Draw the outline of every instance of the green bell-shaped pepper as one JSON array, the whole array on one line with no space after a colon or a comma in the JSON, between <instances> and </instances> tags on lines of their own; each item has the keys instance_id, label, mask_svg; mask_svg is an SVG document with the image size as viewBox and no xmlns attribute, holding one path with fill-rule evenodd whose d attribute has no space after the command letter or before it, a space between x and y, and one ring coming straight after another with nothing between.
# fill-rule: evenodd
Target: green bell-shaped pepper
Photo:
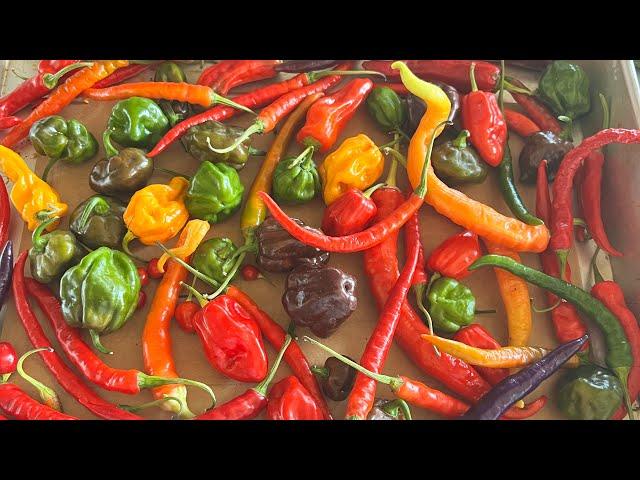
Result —
<instances>
[{"instance_id":1,"label":"green bell-shaped pepper","mask_svg":"<svg viewBox=\"0 0 640 480\"><path fill-rule=\"evenodd\" d=\"M476 301L474 296L470 289L453 278L441 277L434 281L430 288L428 293L429 311L434 326L437 330L442 332L453 333L457 331L463 326L471 324L474 319Z\"/></svg>"},{"instance_id":2,"label":"green bell-shaped pepper","mask_svg":"<svg viewBox=\"0 0 640 480\"><path fill-rule=\"evenodd\" d=\"M615 374L601 367L594 365L582 365L577 368L569 371L559 381L556 400L559 408L569 419L580 420L607 420L617 410L622 403L623 395L623 389Z\"/></svg>"},{"instance_id":3,"label":"green bell-shaped pepper","mask_svg":"<svg viewBox=\"0 0 640 480\"><path fill-rule=\"evenodd\" d=\"M79 264L69 269L62 277L59 290L64 318L69 325L89 330L94 344L99 351L106 352L99 340L99 334L110 333L122 327L132 315L136 308L141 285L140 278L134 263L125 253L105 247L100 247L84 257Z\"/></svg>"},{"instance_id":4,"label":"green bell-shaped pepper","mask_svg":"<svg viewBox=\"0 0 640 480\"><path fill-rule=\"evenodd\" d=\"M220 284L224 281L232 268L235 262L237 248L229 238L212 238L200 244L192 255L191 261L191 265L196 269L215 280Z\"/></svg>"},{"instance_id":5,"label":"green bell-shaped pepper","mask_svg":"<svg viewBox=\"0 0 640 480\"><path fill-rule=\"evenodd\" d=\"M556 115L564 115L574 120L589 112L591 106L590 99L590 84L588 76L580 66L564 61L553 61L545 70L540 80L536 94L553 110Z\"/></svg>"},{"instance_id":6,"label":"green bell-shaped pepper","mask_svg":"<svg viewBox=\"0 0 640 480\"><path fill-rule=\"evenodd\" d=\"M51 158L41 177L45 181L52 166L59 160L69 164L80 164L96 155L99 146L95 138L82 123L74 119L66 120L60 115L52 115L39 120L32 125L29 134L29 138L36 152Z\"/></svg>"},{"instance_id":7,"label":"green bell-shaped pepper","mask_svg":"<svg viewBox=\"0 0 640 480\"><path fill-rule=\"evenodd\" d=\"M195 158L200 161L209 161L215 163L223 162L228 164L238 170L243 168L251 155L260 155L265 153L250 147L251 138L247 139L230 152L224 153L216 153L213 148L220 149L225 148L233 144L240 135L244 133L244 129L239 127L224 124L216 121L210 120L192 127L182 136L181 141L186 151Z\"/></svg>"},{"instance_id":8,"label":"green bell-shaped pepper","mask_svg":"<svg viewBox=\"0 0 640 480\"><path fill-rule=\"evenodd\" d=\"M29 251L29 259L32 278L46 285L61 276L69 268L78 263L85 253L85 249L78 243L75 236L71 231L57 230L44 234L45 229L58 219L53 217L42 222L34 231L32 235L32 246Z\"/></svg>"},{"instance_id":9,"label":"green bell-shaped pepper","mask_svg":"<svg viewBox=\"0 0 640 480\"><path fill-rule=\"evenodd\" d=\"M309 147L296 157L285 158L278 163L273 173L272 186L273 196L278 203L291 204L301 204L312 200L321 189L320 178L315 163L312 158L313 152L313 147Z\"/></svg>"},{"instance_id":10,"label":"green bell-shaped pepper","mask_svg":"<svg viewBox=\"0 0 640 480\"><path fill-rule=\"evenodd\" d=\"M158 104L168 119L171 127L192 115L192 109L190 104L186 102L163 100L159 100ZM163 62L156 70L154 81L159 82L171 82L176 83L187 82L186 75L180 66L173 62Z\"/></svg>"},{"instance_id":11,"label":"green bell-shaped pepper","mask_svg":"<svg viewBox=\"0 0 640 480\"><path fill-rule=\"evenodd\" d=\"M143 149L148 149L152 147L159 141L169 128L169 121L157 103L150 99L139 97L131 97L117 103L113 108L107 124L107 128L103 134L103 142L107 157L115 156L118 152L111 142L112 140L125 147L135 147Z\"/></svg>"},{"instance_id":12,"label":"green bell-shaped pepper","mask_svg":"<svg viewBox=\"0 0 640 480\"><path fill-rule=\"evenodd\" d=\"M448 185L452 185L468 183L481 183L486 179L488 172L486 164L479 156L472 146L468 144L466 140L469 135L468 130L464 130L453 140L447 141L433 148L431 159L432 165L437 176Z\"/></svg>"},{"instance_id":13,"label":"green bell-shaped pepper","mask_svg":"<svg viewBox=\"0 0 640 480\"><path fill-rule=\"evenodd\" d=\"M94 195L78 205L71 215L69 228L83 244L92 249L104 246L116 249L120 247L127 230L123 220L123 216L126 206L123 202L115 198L98 195Z\"/></svg>"},{"instance_id":14,"label":"green bell-shaped pepper","mask_svg":"<svg viewBox=\"0 0 640 480\"><path fill-rule=\"evenodd\" d=\"M191 179L185 198L185 204L191 217L215 223L222 221L234 213L240 206L244 189L243 185L236 170L225 163L214 164L206 161L201 163L198 169Z\"/></svg>"},{"instance_id":15,"label":"green bell-shaped pepper","mask_svg":"<svg viewBox=\"0 0 640 480\"><path fill-rule=\"evenodd\" d=\"M395 91L388 87L382 86L378 86L373 89L367 98L366 103L370 114L385 131L395 130L399 130L406 120L407 112L407 108L405 104Z\"/></svg>"}]
</instances>

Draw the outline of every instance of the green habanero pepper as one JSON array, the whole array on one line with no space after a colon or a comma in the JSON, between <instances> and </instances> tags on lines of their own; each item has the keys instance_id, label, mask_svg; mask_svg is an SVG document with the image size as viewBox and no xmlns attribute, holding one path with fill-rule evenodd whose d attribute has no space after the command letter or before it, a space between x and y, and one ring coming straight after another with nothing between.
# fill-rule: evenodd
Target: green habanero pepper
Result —
<instances>
[{"instance_id":1,"label":"green habanero pepper","mask_svg":"<svg viewBox=\"0 0 640 480\"><path fill-rule=\"evenodd\" d=\"M191 179L185 198L185 205L191 217L215 223L222 221L234 213L240 206L244 189L243 185L236 170L225 163L214 164L206 161L201 163L198 169Z\"/></svg>"},{"instance_id":2,"label":"green habanero pepper","mask_svg":"<svg viewBox=\"0 0 640 480\"><path fill-rule=\"evenodd\" d=\"M124 147L135 147L143 149L152 147L159 141L169 128L169 121L157 103L150 99L139 97L131 97L117 103L113 108L106 129L103 134L103 143L108 158L118 153L110 141L113 140Z\"/></svg>"},{"instance_id":3,"label":"green habanero pepper","mask_svg":"<svg viewBox=\"0 0 640 480\"><path fill-rule=\"evenodd\" d=\"M448 185L452 185L468 183L482 183L486 178L488 173L488 169L485 162L481 159L473 147L466 142L470 134L467 130L462 130L458 136L453 140L447 141L433 148L431 160L432 165L437 176Z\"/></svg>"},{"instance_id":4,"label":"green habanero pepper","mask_svg":"<svg viewBox=\"0 0 640 480\"><path fill-rule=\"evenodd\" d=\"M560 409L569 419L578 420L605 420L611 417L622 403L623 397L623 389L620 382L614 374L603 368L596 365L583 365L568 372L559 380L557 395L557 404Z\"/></svg>"},{"instance_id":5,"label":"green habanero pepper","mask_svg":"<svg viewBox=\"0 0 640 480\"><path fill-rule=\"evenodd\" d=\"M52 115L39 120L32 125L28 137L37 153L49 157L50 161L46 166L41 177L45 182L52 166L60 160L68 164L81 164L96 155L99 147L98 142L82 123L74 119L66 120L60 115Z\"/></svg>"},{"instance_id":6,"label":"green habanero pepper","mask_svg":"<svg viewBox=\"0 0 640 480\"><path fill-rule=\"evenodd\" d=\"M272 186L273 196L278 203L291 204L301 204L312 200L321 189L320 178L315 163L312 158L314 147L308 147L301 154L296 157L289 157L282 160L278 163L273 173Z\"/></svg>"},{"instance_id":7,"label":"green habanero pepper","mask_svg":"<svg viewBox=\"0 0 640 480\"><path fill-rule=\"evenodd\" d=\"M235 262L237 248L230 238L211 238L200 244L192 255L190 263L193 267L216 281L220 284L224 281L232 268Z\"/></svg>"},{"instance_id":8,"label":"green habanero pepper","mask_svg":"<svg viewBox=\"0 0 640 480\"><path fill-rule=\"evenodd\" d=\"M84 257L79 264L69 269L62 277L59 290L64 318L70 326L89 329L94 346L101 352L110 353L100 344L99 335L109 333L122 327L132 315L137 306L141 284L136 266L125 253L105 247L100 247Z\"/></svg>"},{"instance_id":9,"label":"green habanero pepper","mask_svg":"<svg viewBox=\"0 0 640 480\"><path fill-rule=\"evenodd\" d=\"M368 96L366 101L369 113L377 122L381 126L387 131L399 130L406 120L407 114L407 107L397 93L390 88L385 86L379 86L374 88Z\"/></svg>"},{"instance_id":10,"label":"green habanero pepper","mask_svg":"<svg viewBox=\"0 0 640 480\"><path fill-rule=\"evenodd\" d=\"M63 230L55 230L49 233L42 234L58 218L52 217L41 223L34 231L32 235L32 246L29 251L29 259L32 278L41 283L47 284L53 281L63 274L68 269L79 262L82 257L86 252L78 243L75 236L72 232Z\"/></svg>"},{"instance_id":11,"label":"green habanero pepper","mask_svg":"<svg viewBox=\"0 0 640 480\"><path fill-rule=\"evenodd\" d=\"M228 164L238 170L243 168L251 155L263 155L264 152L257 150L250 146L251 138L247 139L230 152L224 153L216 153L213 148L219 149L227 147L233 144L240 135L244 133L244 129L239 127L224 124L220 122L210 120L203 123L193 126L182 136L181 141L186 151L195 158L200 161L209 161L215 163L223 162Z\"/></svg>"},{"instance_id":12,"label":"green habanero pepper","mask_svg":"<svg viewBox=\"0 0 640 480\"><path fill-rule=\"evenodd\" d=\"M131 194L147 185L154 172L154 165L152 160L147 157L144 151L136 148L125 148L113 156L99 160L94 166L90 174L89 183L90 187L96 192L109 195L124 194Z\"/></svg>"},{"instance_id":13,"label":"green habanero pepper","mask_svg":"<svg viewBox=\"0 0 640 480\"><path fill-rule=\"evenodd\" d=\"M475 308L475 298L470 289L453 278L441 277L434 281L428 292L429 312L435 328L440 331L450 333L456 332L463 326L471 324L474 320Z\"/></svg>"},{"instance_id":14,"label":"green habanero pepper","mask_svg":"<svg viewBox=\"0 0 640 480\"><path fill-rule=\"evenodd\" d=\"M556 115L564 115L574 120L589 112L591 106L590 99L590 84L588 76L580 66L564 61L555 61L547 66L540 80L536 95L540 98L553 110Z\"/></svg>"},{"instance_id":15,"label":"green habanero pepper","mask_svg":"<svg viewBox=\"0 0 640 480\"><path fill-rule=\"evenodd\" d=\"M168 119L171 127L191 116L193 112L190 104L186 102L159 100L158 104ZM159 82L169 82L178 83L187 82L186 75L180 66L173 62L164 62L156 70L154 81Z\"/></svg>"},{"instance_id":16,"label":"green habanero pepper","mask_svg":"<svg viewBox=\"0 0 640 480\"><path fill-rule=\"evenodd\" d=\"M127 206L121 201L112 197L94 195L78 205L71 215L69 228L83 244L92 249L104 246L117 249L121 246L123 238L127 231L122 217Z\"/></svg>"}]
</instances>

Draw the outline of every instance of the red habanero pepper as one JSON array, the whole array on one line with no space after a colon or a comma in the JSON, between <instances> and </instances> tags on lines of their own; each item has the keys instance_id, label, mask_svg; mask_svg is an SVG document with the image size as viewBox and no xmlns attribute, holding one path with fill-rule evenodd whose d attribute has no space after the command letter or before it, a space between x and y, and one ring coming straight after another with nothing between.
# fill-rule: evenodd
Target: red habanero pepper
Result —
<instances>
[{"instance_id":1,"label":"red habanero pepper","mask_svg":"<svg viewBox=\"0 0 640 480\"><path fill-rule=\"evenodd\" d=\"M271 78L275 77L279 73L275 70L275 66L283 62L280 60L245 60L236 63L228 70L221 74L217 91L222 95L226 95L232 88L249 83Z\"/></svg>"},{"instance_id":2,"label":"red habanero pepper","mask_svg":"<svg viewBox=\"0 0 640 480\"><path fill-rule=\"evenodd\" d=\"M511 129L523 137L526 137L541 130L532 120L522 113L509 109L505 109L504 113L505 119L508 129Z\"/></svg>"},{"instance_id":3,"label":"red habanero pepper","mask_svg":"<svg viewBox=\"0 0 640 480\"><path fill-rule=\"evenodd\" d=\"M462 126L471 133L470 140L473 145L485 162L494 167L498 166L502 161L505 143L507 139L507 130L503 115L494 93L478 90L474 72L476 64L472 62L470 72L472 91L463 97L462 104Z\"/></svg>"},{"instance_id":4,"label":"red habanero pepper","mask_svg":"<svg viewBox=\"0 0 640 480\"><path fill-rule=\"evenodd\" d=\"M178 324L183 331L187 333L194 333L193 318L195 314L199 312L201 308L196 302L190 301L186 301L177 305L175 311L174 316Z\"/></svg>"},{"instance_id":5,"label":"red habanero pepper","mask_svg":"<svg viewBox=\"0 0 640 480\"><path fill-rule=\"evenodd\" d=\"M39 353L45 364L52 373L60 385L81 404L96 416L109 420L143 420L139 416L119 408L101 398L80 379L67 365L55 351L43 352ZM19 257L15 265L12 285L16 310L28 337L34 348L51 348L51 344L45 334L27 300L27 291L25 283L24 270L28 252L24 251Z\"/></svg>"},{"instance_id":6,"label":"red habanero pepper","mask_svg":"<svg viewBox=\"0 0 640 480\"><path fill-rule=\"evenodd\" d=\"M364 192L354 188L349 189L326 208L323 215L321 226L323 232L328 235L335 236L340 236L349 235L361 231L367 227L367 226L376 215L377 211L377 207L371 198L371 194L383 185L378 183Z\"/></svg>"},{"instance_id":7,"label":"red habanero pepper","mask_svg":"<svg viewBox=\"0 0 640 480\"><path fill-rule=\"evenodd\" d=\"M311 393L322 410L324 414L324 419L331 419L331 415L323 395L316 376L312 373L310 365L305 356L302 350L295 341L286 350L284 356L285 360L293 372L307 390ZM253 301L250 297L233 285L230 285L227 289L226 295L232 297L249 312L258 323L264 335L274 348L282 348L286 337L286 333L282 327L277 323Z\"/></svg>"},{"instance_id":8,"label":"red habanero pepper","mask_svg":"<svg viewBox=\"0 0 640 480\"><path fill-rule=\"evenodd\" d=\"M536 99L533 95L521 92L515 90L528 90L523 82L509 76L506 88L511 94L514 99L525 111L534 123L538 126L540 130L549 131L559 135L563 130L563 127L553 114L548 110L546 106Z\"/></svg>"},{"instance_id":9,"label":"red habanero pepper","mask_svg":"<svg viewBox=\"0 0 640 480\"><path fill-rule=\"evenodd\" d=\"M268 396L267 413L267 418L271 420L324 420L322 409L317 404L315 399L300 382L296 376L291 375L281 380L273 386Z\"/></svg>"},{"instance_id":10,"label":"red habanero pepper","mask_svg":"<svg viewBox=\"0 0 640 480\"><path fill-rule=\"evenodd\" d=\"M305 125L299 131L296 138L298 142L304 145L318 147L320 152L327 152L335 143L338 136L355 113L360 105L367 97L373 88L373 82L365 78L358 78L351 81L341 89L331 95L325 96L315 102L307 112Z\"/></svg>"},{"instance_id":11,"label":"red habanero pepper","mask_svg":"<svg viewBox=\"0 0 640 480\"><path fill-rule=\"evenodd\" d=\"M107 77L94 84L92 88L105 88L117 84L134 77L151 68L154 64L133 64L118 70Z\"/></svg>"},{"instance_id":12,"label":"red habanero pepper","mask_svg":"<svg viewBox=\"0 0 640 480\"><path fill-rule=\"evenodd\" d=\"M217 90L217 86L214 85L214 81L218 80L222 74L229 70L232 66L242 61L240 60L224 60L208 67L202 71L199 77L195 83L201 85L208 86Z\"/></svg>"},{"instance_id":13,"label":"red habanero pepper","mask_svg":"<svg viewBox=\"0 0 640 480\"><path fill-rule=\"evenodd\" d=\"M0 248L3 248L9 238L10 218L11 214L9 198L4 178L0 177Z\"/></svg>"},{"instance_id":14,"label":"red habanero pepper","mask_svg":"<svg viewBox=\"0 0 640 480\"><path fill-rule=\"evenodd\" d=\"M427 260L427 268L432 272L438 273L439 275L460 280L466 277L471 273L468 268L471 264L481 256L481 249L478 235L468 230L452 236L443 241L439 246L434 249Z\"/></svg>"},{"instance_id":15,"label":"red habanero pepper","mask_svg":"<svg viewBox=\"0 0 640 480\"><path fill-rule=\"evenodd\" d=\"M0 384L0 410L17 420L78 420L77 418L67 415L34 400L30 397L16 385L8 383Z\"/></svg>"},{"instance_id":16,"label":"red habanero pepper","mask_svg":"<svg viewBox=\"0 0 640 480\"><path fill-rule=\"evenodd\" d=\"M501 348L501 345L493 338L489 332L480 325L475 323L462 328L455 333L453 339L471 346L484 349L494 349ZM476 366L476 369L487 382L493 386L501 381L509 375L509 369L505 368L488 368Z\"/></svg>"}]
</instances>

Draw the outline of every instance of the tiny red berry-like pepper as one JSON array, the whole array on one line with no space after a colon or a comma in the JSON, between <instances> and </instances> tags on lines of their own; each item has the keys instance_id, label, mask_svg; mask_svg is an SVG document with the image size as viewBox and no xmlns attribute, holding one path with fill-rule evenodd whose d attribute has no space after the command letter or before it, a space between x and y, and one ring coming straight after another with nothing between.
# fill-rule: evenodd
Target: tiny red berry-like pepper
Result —
<instances>
[{"instance_id":1,"label":"tiny red berry-like pepper","mask_svg":"<svg viewBox=\"0 0 640 480\"><path fill-rule=\"evenodd\" d=\"M149 277L148 273L146 269L142 267L138 267L137 269L139 277L140 277L140 282L142 287L146 286L149 282Z\"/></svg>"},{"instance_id":2,"label":"tiny red berry-like pepper","mask_svg":"<svg viewBox=\"0 0 640 480\"><path fill-rule=\"evenodd\" d=\"M146 303L146 301L147 297L145 292L141 290L139 293L138 302L136 308L138 310L143 309Z\"/></svg>"},{"instance_id":3,"label":"tiny red berry-like pepper","mask_svg":"<svg viewBox=\"0 0 640 480\"><path fill-rule=\"evenodd\" d=\"M267 413L267 418L271 420L323 420L324 418L322 411L314 398L300 382L297 377L291 375L281 380L273 386L268 396Z\"/></svg>"},{"instance_id":4,"label":"tiny red berry-like pepper","mask_svg":"<svg viewBox=\"0 0 640 480\"><path fill-rule=\"evenodd\" d=\"M148 263L147 268L147 272L149 277L154 279L158 279L164 276L164 272L159 270L158 265L158 258L152 258Z\"/></svg>"},{"instance_id":5,"label":"tiny red berry-like pepper","mask_svg":"<svg viewBox=\"0 0 640 480\"><path fill-rule=\"evenodd\" d=\"M325 234L333 236L341 236L353 234L364 230L377 214L377 208L375 202L370 198L372 193L384 184L377 184L363 192L355 188L351 188L339 197L326 208L323 215L321 227Z\"/></svg>"},{"instance_id":6,"label":"tiny red berry-like pepper","mask_svg":"<svg viewBox=\"0 0 640 480\"><path fill-rule=\"evenodd\" d=\"M7 382L8 376L16 370L18 358L16 352L14 348L10 343L6 342L0 342L0 383Z\"/></svg>"},{"instance_id":7,"label":"tiny red berry-like pepper","mask_svg":"<svg viewBox=\"0 0 640 480\"><path fill-rule=\"evenodd\" d=\"M473 145L485 162L494 167L498 166L502 161L505 143L507 139L507 130L505 121L494 93L478 90L474 73L476 64L472 63L470 73L472 91L465 96L462 101L462 119L463 127L471 133L470 140Z\"/></svg>"},{"instance_id":8,"label":"tiny red berry-like pepper","mask_svg":"<svg viewBox=\"0 0 640 480\"><path fill-rule=\"evenodd\" d=\"M435 272L442 276L460 280L472 273L467 268L482 255L478 235L470 231L465 231L448 238L433 250L427 261L427 266L430 271Z\"/></svg>"},{"instance_id":9,"label":"tiny red berry-like pepper","mask_svg":"<svg viewBox=\"0 0 640 480\"><path fill-rule=\"evenodd\" d=\"M193 318L195 314L199 312L201 308L196 302L190 301L186 301L177 305L174 316L179 325L181 329L187 333L194 333Z\"/></svg>"},{"instance_id":10,"label":"tiny red berry-like pepper","mask_svg":"<svg viewBox=\"0 0 640 480\"><path fill-rule=\"evenodd\" d=\"M304 145L318 147L320 152L326 152L333 146L346 125L356 112L361 103L365 100L373 88L373 83L370 79L358 78L351 81L336 93L323 97L315 102L308 110L305 124L300 130L296 138L298 142Z\"/></svg>"},{"instance_id":11,"label":"tiny red berry-like pepper","mask_svg":"<svg viewBox=\"0 0 640 480\"><path fill-rule=\"evenodd\" d=\"M453 339L471 346L484 349L497 349L502 347L491 335L488 331L478 324L473 324L462 328L454 335ZM493 386L500 382L510 374L508 368L489 368L477 366L475 368L485 380Z\"/></svg>"},{"instance_id":12,"label":"tiny red berry-like pepper","mask_svg":"<svg viewBox=\"0 0 640 480\"><path fill-rule=\"evenodd\" d=\"M254 281L262 277L259 269L253 265L246 264L242 267L240 271L242 276L244 280L249 281Z\"/></svg>"}]
</instances>

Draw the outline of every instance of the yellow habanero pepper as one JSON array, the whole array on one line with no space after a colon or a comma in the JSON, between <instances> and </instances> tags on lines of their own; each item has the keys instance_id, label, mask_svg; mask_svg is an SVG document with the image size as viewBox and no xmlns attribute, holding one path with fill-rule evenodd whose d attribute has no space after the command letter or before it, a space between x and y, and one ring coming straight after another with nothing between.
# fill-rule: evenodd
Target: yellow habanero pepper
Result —
<instances>
[{"instance_id":1,"label":"yellow habanero pepper","mask_svg":"<svg viewBox=\"0 0 640 480\"><path fill-rule=\"evenodd\" d=\"M149 185L134 193L123 215L128 231L123 240L123 251L134 257L128 250L128 244L132 239L137 238L145 245L152 245L158 242L164 242L176 236L190 218L184 202L184 197L188 188L189 183L184 177L173 177L168 185L156 184Z\"/></svg>"},{"instance_id":2,"label":"yellow habanero pepper","mask_svg":"<svg viewBox=\"0 0 640 480\"><path fill-rule=\"evenodd\" d=\"M28 229L32 231L47 217L61 217L65 215L68 209L67 204L61 202L58 194L52 187L42 180L31 170L17 153L6 147L0 145L0 170L14 183L10 195L10 199L22 218L27 224ZM52 230L56 228L58 222L54 222L47 229Z\"/></svg>"},{"instance_id":3,"label":"yellow habanero pepper","mask_svg":"<svg viewBox=\"0 0 640 480\"><path fill-rule=\"evenodd\" d=\"M367 136L362 134L344 140L337 150L328 155L318 169L323 185L323 196L325 203L329 205L350 188L364 190L373 184L382 174L384 167L384 157L375 143Z\"/></svg>"}]
</instances>

